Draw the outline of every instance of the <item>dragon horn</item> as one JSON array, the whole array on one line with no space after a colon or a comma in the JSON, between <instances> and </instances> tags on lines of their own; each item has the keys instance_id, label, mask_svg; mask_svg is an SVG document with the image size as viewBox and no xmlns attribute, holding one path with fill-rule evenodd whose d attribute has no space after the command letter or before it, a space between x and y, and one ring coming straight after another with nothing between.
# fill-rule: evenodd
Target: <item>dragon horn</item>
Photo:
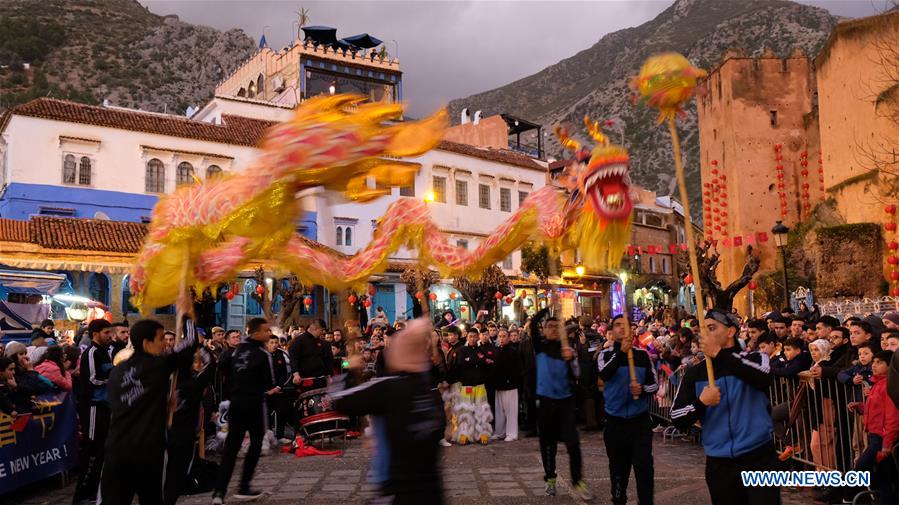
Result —
<instances>
[{"instance_id":1,"label":"dragon horn","mask_svg":"<svg viewBox=\"0 0 899 505\"><path fill-rule=\"evenodd\" d=\"M598 143L602 145L608 145L608 139L602 132L599 125L599 121L592 121L589 116L585 115L584 120L585 125L589 133L594 140Z\"/></svg>"},{"instance_id":2,"label":"dragon horn","mask_svg":"<svg viewBox=\"0 0 899 505\"><path fill-rule=\"evenodd\" d=\"M568 130L560 125L556 125L554 129L554 133L559 139L562 146L574 152L576 152L581 148L580 144L569 136Z\"/></svg>"}]
</instances>

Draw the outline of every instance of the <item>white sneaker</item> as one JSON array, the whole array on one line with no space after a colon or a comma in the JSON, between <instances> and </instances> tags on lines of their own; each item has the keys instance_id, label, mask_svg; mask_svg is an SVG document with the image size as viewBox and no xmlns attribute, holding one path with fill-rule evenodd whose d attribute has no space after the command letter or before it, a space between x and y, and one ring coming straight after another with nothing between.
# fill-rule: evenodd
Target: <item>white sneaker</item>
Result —
<instances>
[{"instance_id":1,"label":"white sneaker","mask_svg":"<svg viewBox=\"0 0 899 505\"><path fill-rule=\"evenodd\" d=\"M440 446L445 447L451 447L452 445L451 443L444 439L440 439L439 444Z\"/></svg>"},{"instance_id":2,"label":"white sneaker","mask_svg":"<svg viewBox=\"0 0 899 505\"><path fill-rule=\"evenodd\" d=\"M292 443L293 441L289 439L285 438L280 438L279 440L278 438L278 443L282 445L286 445Z\"/></svg>"},{"instance_id":3,"label":"white sneaker","mask_svg":"<svg viewBox=\"0 0 899 505\"><path fill-rule=\"evenodd\" d=\"M505 435L497 434L496 434L491 437L492 440L501 440L507 437Z\"/></svg>"},{"instance_id":4,"label":"white sneaker","mask_svg":"<svg viewBox=\"0 0 899 505\"><path fill-rule=\"evenodd\" d=\"M513 442L518 440L518 438L510 435L511 436L506 436L504 439L505 442Z\"/></svg>"}]
</instances>

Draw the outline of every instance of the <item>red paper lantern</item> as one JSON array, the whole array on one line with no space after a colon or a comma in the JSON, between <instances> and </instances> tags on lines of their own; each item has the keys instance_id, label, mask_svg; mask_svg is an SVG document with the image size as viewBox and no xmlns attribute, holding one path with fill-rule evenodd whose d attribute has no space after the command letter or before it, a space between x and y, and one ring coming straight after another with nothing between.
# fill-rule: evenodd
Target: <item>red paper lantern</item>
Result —
<instances>
[{"instance_id":1,"label":"red paper lantern","mask_svg":"<svg viewBox=\"0 0 899 505\"><path fill-rule=\"evenodd\" d=\"M888 214L892 215L896 213L896 205L892 204L889 204L884 207L884 211Z\"/></svg>"},{"instance_id":2,"label":"red paper lantern","mask_svg":"<svg viewBox=\"0 0 899 505\"><path fill-rule=\"evenodd\" d=\"M895 250L899 249L899 242L898 242L894 240L892 241L890 241L887 245L889 250Z\"/></svg>"},{"instance_id":3,"label":"red paper lantern","mask_svg":"<svg viewBox=\"0 0 899 505\"><path fill-rule=\"evenodd\" d=\"M711 174L713 175L717 175L718 173L718 169L716 168L712 168L711 170Z\"/></svg>"},{"instance_id":4,"label":"red paper lantern","mask_svg":"<svg viewBox=\"0 0 899 505\"><path fill-rule=\"evenodd\" d=\"M372 304L372 303L370 299L365 299L367 300L364 300L363 304L365 308L370 308Z\"/></svg>"},{"instance_id":5,"label":"red paper lantern","mask_svg":"<svg viewBox=\"0 0 899 505\"><path fill-rule=\"evenodd\" d=\"M303 302L304 304L307 308L311 306L313 302L311 297L307 297L309 296L305 297Z\"/></svg>"},{"instance_id":6,"label":"red paper lantern","mask_svg":"<svg viewBox=\"0 0 899 505\"><path fill-rule=\"evenodd\" d=\"M893 296L899 296L899 287L895 288L893 288L892 293Z\"/></svg>"},{"instance_id":7,"label":"red paper lantern","mask_svg":"<svg viewBox=\"0 0 899 505\"><path fill-rule=\"evenodd\" d=\"M437 299L437 294L435 293L430 293L429 295L429 299L432 301L436 301Z\"/></svg>"},{"instance_id":8,"label":"red paper lantern","mask_svg":"<svg viewBox=\"0 0 899 505\"><path fill-rule=\"evenodd\" d=\"M890 277L892 281L899 281L899 271L893 271L890 273Z\"/></svg>"},{"instance_id":9,"label":"red paper lantern","mask_svg":"<svg viewBox=\"0 0 899 505\"><path fill-rule=\"evenodd\" d=\"M451 300L455 300L456 298L456 293L452 292L449 295L449 296Z\"/></svg>"},{"instance_id":10,"label":"red paper lantern","mask_svg":"<svg viewBox=\"0 0 899 505\"><path fill-rule=\"evenodd\" d=\"M255 289L255 292L260 295L261 295L264 293L265 289L262 285L257 285Z\"/></svg>"},{"instance_id":11,"label":"red paper lantern","mask_svg":"<svg viewBox=\"0 0 899 505\"><path fill-rule=\"evenodd\" d=\"M370 285L369 288L369 294L372 296L374 296L376 289L374 285Z\"/></svg>"},{"instance_id":12,"label":"red paper lantern","mask_svg":"<svg viewBox=\"0 0 899 505\"><path fill-rule=\"evenodd\" d=\"M465 306L461 306L460 308L460 312L464 312L463 313L467 311L467 307Z\"/></svg>"},{"instance_id":13,"label":"red paper lantern","mask_svg":"<svg viewBox=\"0 0 899 505\"><path fill-rule=\"evenodd\" d=\"M758 285L756 281L755 280L751 280L748 284L747 287L750 288L748 289L753 291L756 290L758 287Z\"/></svg>"},{"instance_id":14,"label":"red paper lantern","mask_svg":"<svg viewBox=\"0 0 899 505\"><path fill-rule=\"evenodd\" d=\"M505 301L507 304L511 304L513 301L513 300L512 296L507 296L505 299Z\"/></svg>"},{"instance_id":15,"label":"red paper lantern","mask_svg":"<svg viewBox=\"0 0 899 505\"><path fill-rule=\"evenodd\" d=\"M807 151L802 151L800 154L801 157L807 157L808 155Z\"/></svg>"},{"instance_id":16,"label":"red paper lantern","mask_svg":"<svg viewBox=\"0 0 899 505\"><path fill-rule=\"evenodd\" d=\"M348 298L348 301L350 305L355 305L358 300L357 296L355 294L351 294Z\"/></svg>"},{"instance_id":17,"label":"red paper lantern","mask_svg":"<svg viewBox=\"0 0 899 505\"><path fill-rule=\"evenodd\" d=\"M236 295L232 292L230 291L225 294L225 298L229 301L233 300L233 299L235 296Z\"/></svg>"},{"instance_id":18,"label":"red paper lantern","mask_svg":"<svg viewBox=\"0 0 899 505\"><path fill-rule=\"evenodd\" d=\"M804 169L800 172L803 177L807 177L809 173L810 172L806 169Z\"/></svg>"},{"instance_id":19,"label":"red paper lantern","mask_svg":"<svg viewBox=\"0 0 899 505\"><path fill-rule=\"evenodd\" d=\"M494 296L497 300L501 299L503 296L499 291L497 291Z\"/></svg>"},{"instance_id":20,"label":"red paper lantern","mask_svg":"<svg viewBox=\"0 0 899 505\"><path fill-rule=\"evenodd\" d=\"M683 280L685 285L692 285L693 283L693 279L691 275L689 274L687 274L684 278Z\"/></svg>"},{"instance_id":21,"label":"red paper lantern","mask_svg":"<svg viewBox=\"0 0 899 505\"><path fill-rule=\"evenodd\" d=\"M716 160L712 160L711 163L711 165L716 166L718 165L718 161Z\"/></svg>"},{"instance_id":22,"label":"red paper lantern","mask_svg":"<svg viewBox=\"0 0 899 505\"><path fill-rule=\"evenodd\" d=\"M423 296L424 295L420 292L416 292L415 297L417 298L415 299L421 300Z\"/></svg>"},{"instance_id":23,"label":"red paper lantern","mask_svg":"<svg viewBox=\"0 0 899 505\"><path fill-rule=\"evenodd\" d=\"M891 265L899 265L899 257L898 257L894 255L890 255L889 257L888 255L887 262Z\"/></svg>"},{"instance_id":24,"label":"red paper lantern","mask_svg":"<svg viewBox=\"0 0 899 505\"><path fill-rule=\"evenodd\" d=\"M888 231L896 231L897 227L895 222L888 222L884 224L884 228Z\"/></svg>"}]
</instances>

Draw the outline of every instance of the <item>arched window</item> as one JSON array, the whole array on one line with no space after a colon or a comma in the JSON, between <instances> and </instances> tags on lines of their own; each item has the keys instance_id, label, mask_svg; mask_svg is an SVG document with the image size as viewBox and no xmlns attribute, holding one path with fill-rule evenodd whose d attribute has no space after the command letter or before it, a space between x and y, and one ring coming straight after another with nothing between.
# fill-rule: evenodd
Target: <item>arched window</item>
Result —
<instances>
[{"instance_id":1,"label":"arched window","mask_svg":"<svg viewBox=\"0 0 899 505\"><path fill-rule=\"evenodd\" d=\"M240 89L237 94L238 97L245 97L247 93L245 88L240 88Z\"/></svg>"},{"instance_id":2,"label":"arched window","mask_svg":"<svg viewBox=\"0 0 899 505\"><path fill-rule=\"evenodd\" d=\"M63 184L76 184L76 163L74 155L69 154L65 156L64 160L63 173Z\"/></svg>"},{"instance_id":3,"label":"arched window","mask_svg":"<svg viewBox=\"0 0 899 505\"><path fill-rule=\"evenodd\" d=\"M256 90L257 94L264 96L265 89L264 84L264 78L262 74L259 74L259 75L256 82Z\"/></svg>"},{"instance_id":4,"label":"arched window","mask_svg":"<svg viewBox=\"0 0 899 505\"><path fill-rule=\"evenodd\" d=\"M210 165L206 170L206 178L209 179L221 176L222 174L222 169L217 165Z\"/></svg>"},{"instance_id":5,"label":"arched window","mask_svg":"<svg viewBox=\"0 0 899 505\"><path fill-rule=\"evenodd\" d=\"M99 273L94 273L90 276L88 285L90 298L108 306L109 304L109 279L105 274Z\"/></svg>"},{"instance_id":6,"label":"arched window","mask_svg":"<svg viewBox=\"0 0 899 505\"><path fill-rule=\"evenodd\" d=\"M145 188L146 192L155 193L165 193L165 168L163 163L158 159L155 158L148 161L146 170L145 181Z\"/></svg>"},{"instance_id":7,"label":"arched window","mask_svg":"<svg viewBox=\"0 0 899 505\"><path fill-rule=\"evenodd\" d=\"M188 162L185 161L180 163L177 168L177 175L176 184L179 185L186 184L190 184L194 182L193 175L193 166Z\"/></svg>"},{"instance_id":8,"label":"arched window","mask_svg":"<svg viewBox=\"0 0 899 505\"><path fill-rule=\"evenodd\" d=\"M122 312L126 315L130 313L136 313L140 312L131 304L130 275L124 275L122 282Z\"/></svg>"},{"instance_id":9,"label":"arched window","mask_svg":"<svg viewBox=\"0 0 899 505\"><path fill-rule=\"evenodd\" d=\"M338 246L342 246L343 244L343 231L342 227L338 226L336 229L336 245Z\"/></svg>"},{"instance_id":10,"label":"arched window","mask_svg":"<svg viewBox=\"0 0 899 505\"><path fill-rule=\"evenodd\" d=\"M85 156L80 159L79 172L79 184L84 185L91 185L91 160Z\"/></svg>"},{"instance_id":11,"label":"arched window","mask_svg":"<svg viewBox=\"0 0 899 505\"><path fill-rule=\"evenodd\" d=\"M255 82L251 81L248 86L247 89L247 97L250 98L255 98L256 94L256 86Z\"/></svg>"},{"instance_id":12,"label":"arched window","mask_svg":"<svg viewBox=\"0 0 899 505\"><path fill-rule=\"evenodd\" d=\"M344 243L347 247L352 245L352 231L351 227L347 226L345 230L345 239Z\"/></svg>"}]
</instances>

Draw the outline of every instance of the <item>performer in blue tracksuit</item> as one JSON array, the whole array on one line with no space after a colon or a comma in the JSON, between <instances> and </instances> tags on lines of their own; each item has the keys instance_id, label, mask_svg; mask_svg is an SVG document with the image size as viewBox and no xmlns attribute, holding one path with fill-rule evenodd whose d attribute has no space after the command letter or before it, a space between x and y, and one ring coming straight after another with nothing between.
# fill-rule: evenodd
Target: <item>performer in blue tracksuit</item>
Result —
<instances>
[{"instance_id":1,"label":"performer in blue tracksuit","mask_svg":"<svg viewBox=\"0 0 899 505\"><path fill-rule=\"evenodd\" d=\"M656 374L648 353L644 349L632 348L633 338L626 337L626 322L622 314L613 319L611 337L613 345L601 351L598 357L598 369L600 378L604 381L606 424L603 436L609 461L612 503L616 505L627 503L627 489L631 466L634 470L639 505L649 505L653 504L654 482L654 472L652 452L652 430L649 412L649 400L658 389ZM634 358L636 381L631 380L626 353L632 349Z\"/></svg>"},{"instance_id":2,"label":"performer in blue tracksuit","mask_svg":"<svg viewBox=\"0 0 899 505\"><path fill-rule=\"evenodd\" d=\"M715 376L715 387L710 386L705 362L688 368L679 387L671 411L671 418L677 429L687 429L697 421L702 423L702 442L706 455L706 480L713 505L775 505L780 503L780 491L778 487L743 487L741 472L755 470L776 470L777 463L769 405L768 393L772 378L767 354L741 351L736 342L739 320L734 313L713 309L707 312L704 322L706 330L701 338L702 349L708 359L712 359Z\"/></svg>"}]
</instances>

